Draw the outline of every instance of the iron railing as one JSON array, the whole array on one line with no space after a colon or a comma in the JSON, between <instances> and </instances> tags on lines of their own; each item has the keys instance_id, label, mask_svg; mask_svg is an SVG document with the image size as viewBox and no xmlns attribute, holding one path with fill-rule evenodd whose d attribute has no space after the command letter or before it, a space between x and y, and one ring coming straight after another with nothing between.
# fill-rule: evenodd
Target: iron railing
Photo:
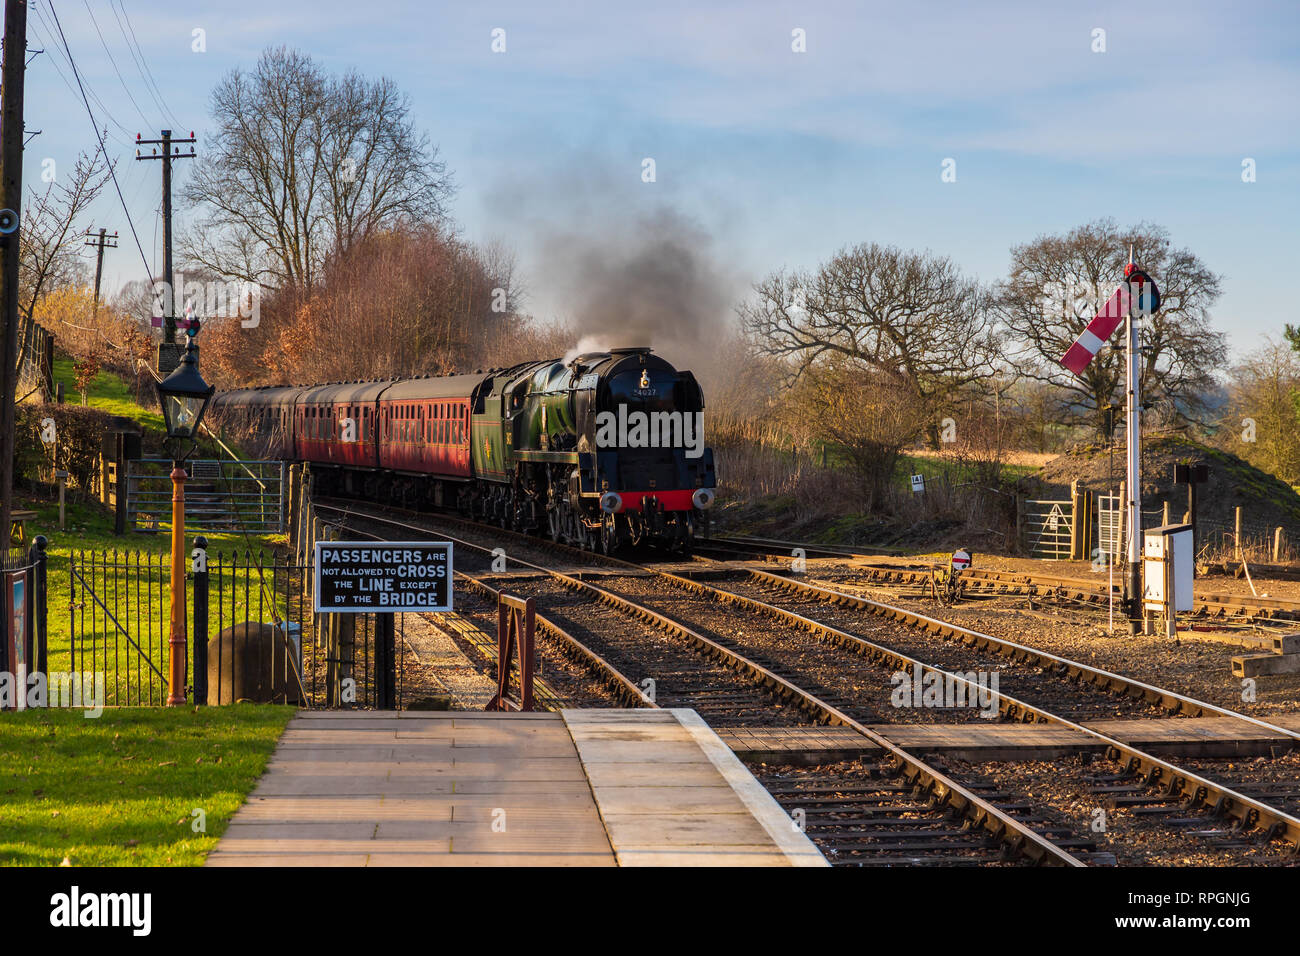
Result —
<instances>
[{"instance_id":1,"label":"iron railing","mask_svg":"<svg viewBox=\"0 0 1300 956\"><path fill-rule=\"evenodd\" d=\"M186 528L197 531L245 531L251 533L271 533L283 531L285 522L284 463L280 461L192 460L186 463L189 477L185 485ZM168 459L149 458L129 461L127 467L127 522L138 530L170 529L173 486L170 477L174 462Z\"/></svg>"},{"instance_id":2,"label":"iron railing","mask_svg":"<svg viewBox=\"0 0 1300 956\"><path fill-rule=\"evenodd\" d=\"M210 553L204 536L197 536L189 555L189 570L179 592L186 605L186 693L195 704L228 704L250 699L318 708L401 708L406 692L403 614L313 614L311 566L280 557L248 552ZM105 704L127 706L165 704L170 660L170 558L165 552L74 552L69 563L70 609L68 653L71 670L104 675Z\"/></svg>"}]
</instances>

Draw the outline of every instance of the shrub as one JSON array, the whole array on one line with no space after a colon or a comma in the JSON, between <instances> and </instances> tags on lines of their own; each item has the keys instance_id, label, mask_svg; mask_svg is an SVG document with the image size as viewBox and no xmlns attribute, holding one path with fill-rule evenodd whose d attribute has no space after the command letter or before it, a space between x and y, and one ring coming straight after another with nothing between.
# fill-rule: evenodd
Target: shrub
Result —
<instances>
[{"instance_id":1,"label":"shrub","mask_svg":"<svg viewBox=\"0 0 1300 956\"><path fill-rule=\"evenodd\" d=\"M45 403L23 403L16 408L15 478L31 486L52 479L52 471L57 469L69 472L71 486L88 493L95 487L98 477L103 437L113 429L115 417L101 410L77 405ZM49 446L43 440L43 421L53 419L55 442Z\"/></svg>"}]
</instances>

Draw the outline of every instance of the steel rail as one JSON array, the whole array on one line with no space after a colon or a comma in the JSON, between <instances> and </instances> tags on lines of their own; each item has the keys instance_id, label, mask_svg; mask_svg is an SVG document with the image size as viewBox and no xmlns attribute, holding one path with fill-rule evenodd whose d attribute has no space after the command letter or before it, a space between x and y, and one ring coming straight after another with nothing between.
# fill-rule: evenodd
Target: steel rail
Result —
<instances>
[{"instance_id":1,"label":"steel rail","mask_svg":"<svg viewBox=\"0 0 1300 956\"><path fill-rule=\"evenodd\" d=\"M773 691L778 697L794 701L803 709L828 724L851 727L891 756L909 784L933 795L940 804L948 806L1008 846L1013 853L1021 854L1039 863L1079 867L1087 865L1024 824L870 728L742 654L720 644L673 619L578 578L514 557L513 563L542 572L572 591L589 593L604 604L682 638L703 655L723 663ZM316 504L316 510L324 510L416 531L429 531L410 523L330 505ZM444 537L460 545L491 555L491 549L438 531Z\"/></svg>"},{"instance_id":2,"label":"steel rail","mask_svg":"<svg viewBox=\"0 0 1300 956\"><path fill-rule=\"evenodd\" d=\"M1241 720L1267 732L1283 736L1300 743L1300 733L1264 720L1068 658L882 602L760 570L745 568L745 572L752 577L783 589L813 594L828 602L849 605L980 649L993 650L1019 661L1027 661L1073 678L1096 684L1110 691L1143 698L1175 714L1181 713L1195 717L1210 714ZM683 582L698 584L675 575Z\"/></svg>"},{"instance_id":3,"label":"steel rail","mask_svg":"<svg viewBox=\"0 0 1300 956\"><path fill-rule=\"evenodd\" d=\"M1062 590L1067 598L1092 603L1105 603L1108 598L1106 586L1076 578L996 569L969 569L961 575L966 586L981 592L1016 594L1060 598ZM738 550L767 556L788 555L793 548L802 548L806 556L864 562L895 553L887 548L874 549L878 553L867 553L834 546L778 541L760 538L716 536L697 541L702 549ZM1214 616L1241 615L1251 619L1276 620L1275 613L1300 618L1300 601L1263 597L1239 598L1234 595L1210 593L1196 598L1194 612ZM928 584L933 564L922 568L859 563L856 567L868 576L910 584Z\"/></svg>"},{"instance_id":4,"label":"steel rail","mask_svg":"<svg viewBox=\"0 0 1300 956\"><path fill-rule=\"evenodd\" d=\"M731 566L709 559L701 559L711 564L719 564L788 589L812 592L834 603L847 603L950 638L960 634L964 643L983 649L1003 650L1015 660L1027 660L1059 671L1064 669L1069 677L1088 681L1112 693L1143 696L1148 702L1162 706L1171 713L1201 716L1207 713L1243 720L1261 729L1300 742L1300 733L1238 712L1076 661L881 602L752 568ZM531 547L547 549L639 573L657 575L689 588L695 588L700 582L656 568L582 550L523 533L453 517L438 515L434 518L513 538Z\"/></svg>"},{"instance_id":5,"label":"steel rail","mask_svg":"<svg viewBox=\"0 0 1300 956\"><path fill-rule=\"evenodd\" d=\"M962 571L962 584L966 589L982 594L1022 595L1055 599L1065 599L1103 606L1110 597L1106 586L1072 578L983 569ZM1284 620L1300 616L1300 602L1277 598L1243 598L1222 594L1195 595L1192 614L1210 617L1243 617L1247 620ZM920 585L929 584L931 569L871 565L856 568L866 577L890 583Z\"/></svg>"}]
</instances>

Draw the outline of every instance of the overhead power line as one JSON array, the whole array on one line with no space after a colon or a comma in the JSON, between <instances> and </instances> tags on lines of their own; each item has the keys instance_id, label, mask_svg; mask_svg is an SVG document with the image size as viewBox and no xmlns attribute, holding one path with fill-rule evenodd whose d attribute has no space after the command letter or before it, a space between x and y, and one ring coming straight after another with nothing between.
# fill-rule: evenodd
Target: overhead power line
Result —
<instances>
[{"instance_id":1,"label":"overhead power line","mask_svg":"<svg viewBox=\"0 0 1300 956\"><path fill-rule=\"evenodd\" d=\"M134 240L148 275L152 278L152 271L145 255L133 220L124 199L116 173L115 165L108 157L104 142L75 62L73 58L52 0L47 1L64 50L67 56L84 104L100 147L101 153L104 157Z\"/></svg>"},{"instance_id":2,"label":"overhead power line","mask_svg":"<svg viewBox=\"0 0 1300 956\"><path fill-rule=\"evenodd\" d=\"M98 95L93 88L88 90L83 89L83 93L99 107L99 111L108 119L110 123L126 136L130 138L131 130L121 123ZM56 30L46 22L42 7L38 4L32 8L52 37ZM60 55L64 55L71 68L71 57L66 55L67 46L65 41L63 50L59 51ZM53 13L53 7L51 2L50 7L51 13Z\"/></svg>"},{"instance_id":3,"label":"overhead power line","mask_svg":"<svg viewBox=\"0 0 1300 956\"><path fill-rule=\"evenodd\" d=\"M89 16L104 49L124 91L144 122L148 125L149 119L143 112L125 81L99 27L88 0L83 0Z\"/></svg>"},{"instance_id":4,"label":"overhead power line","mask_svg":"<svg viewBox=\"0 0 1300 956\"><path fill-rule=\"evenodd\" d=\"M167 104L149 68L147 60L136 36L123 0L117 0L117 4L121 9L122 16L118 17L117 10L110 1L110 8L113 12L128 48L136 64L137 70L145 81L146 88L164 115L171 120L174 129L182 126ZM128 28L130 32L130 39L126 37ZM123 28L123 18L127 24Z\"/></svg>"}]
</instances>

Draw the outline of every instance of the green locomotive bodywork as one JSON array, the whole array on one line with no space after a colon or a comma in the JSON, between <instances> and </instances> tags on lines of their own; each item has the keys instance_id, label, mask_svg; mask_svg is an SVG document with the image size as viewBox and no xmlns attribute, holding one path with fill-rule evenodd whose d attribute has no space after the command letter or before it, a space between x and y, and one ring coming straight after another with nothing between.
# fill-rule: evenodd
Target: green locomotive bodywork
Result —
<instances>
[{"instance_id":1,"label":"green locomotive bodywork","mask_svg":"<svg viewBox=\"0 0 1300 956\"><path fill-rule=\"evenodd\" d=\"M582 355L572 359L526 363L490 374L474 394L471 420L472 454L475 477L492 486L472 507L479 514L522 529L544 527L556 538L584 541L586 535L600 533L617 541L665 534L678 540L689 540L697 514L681 504L681 490L715 487L712 453L706 448L698 460L687 459L683 448L626 449L597 447L597 417L618 403L670 408L689 415L703 410L703 397L691 372L678 371L647 349L619 349ZM624 515L601 515L602 493L630 489L639 495ZM676 495L667 509L660 499Z\"/></svg>"}]
</instances>

